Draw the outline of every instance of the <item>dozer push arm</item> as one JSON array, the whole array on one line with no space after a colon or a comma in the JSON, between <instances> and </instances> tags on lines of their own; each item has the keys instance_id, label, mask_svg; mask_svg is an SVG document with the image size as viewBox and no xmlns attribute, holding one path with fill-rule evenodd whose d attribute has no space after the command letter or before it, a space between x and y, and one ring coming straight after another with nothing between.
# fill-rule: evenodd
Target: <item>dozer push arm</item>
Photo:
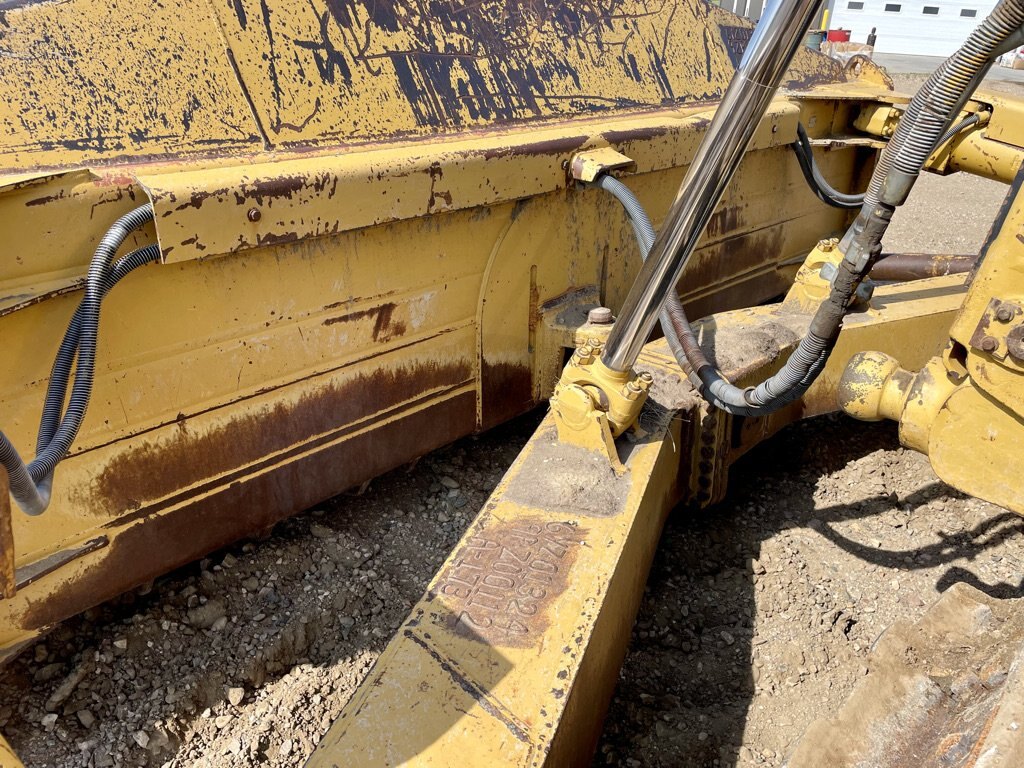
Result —
<instances>
[{"instance_id":1,"label":"dozer push arm","mask_svg":"<svg viewBox=\"0 0 1024 768\"><path fill-rule=\"evenodd\" d=\"M0 323L18 370L0 370L0 422L23 452L33 443L52 354L82 294L86 262L111 221L150 200L154 215L125 246L159 245L161 266L133 274L133 292L111 294L89 417L61 467L47 514L30 518L0 505L0 659L8 658L58 621L474 430L486 429L543 401L559 385L551 412L313 756L313 764L479 763L570 764L588 761L663 520L677 501L706 505L722 497L735 458L795 418L834 410L846 362L858 352L875 349L910 370L933 369L965 295L963 274L864 289L885 217L868 205L847 242L849 212L825 206L806 188L791 149L801 121L818 142L849 135L859 107L887 101L882 88L805 49L796 53L787 97L767 99L804 30L813 2L789 2L785 40L761 32L741 60L750 25L699 1L589 19L594 29L616 29L630 55L660 51L640 77L624 70L615 57L579 53L576 32L526 14L500 20L522 45L467 58L446 56L462 19L431 19L408 30L431 63L391 50L395 35L358 4L371 54L345 60L353 83L307 82L319 70L304 47L279 56L283 46L319 30L333 8L268 0L283 28L276 54L268 31L200 6L157 20L186 50L159 51L168 60L198 61L210 34L227 44L164 103L201 101L205 108L157 137L132 124L145 94L129 81L124 103L60 104L79 140L37 120L34 135L1 136L0 225L26 247L1 265ZM976 441L1021 424L1009 326L970 341L991 301L995 329L1018 284L1001 276L963 308L941 371L965 377L914 434L956 435L940 421L962 401ZM672 240L657 247L636 282L636 247L615 200L575 183L572 160L590 149L632 158L630 184L660 224L686 173ZM1022 144L1010 119L1019 103L990 101L991 116L920 165L1008 179ZM859 193L881 141L870 135L815 150L832 183ZM4 19L17 34L63 26L54 8L84 23L96 10L88 2L19 6ZM1015 202L979 268L1017 269L1020 223L1018 178ZM59 95L64 60L27 56L10 60L23 75L0 83L13 92L28 79ZM677 316L679 339L647 339L667 294L678 287L696 323ZM730 87L729 104L758 108L709 111L737 63L771 76ZM425 99L405 89L419 78L444 95L457 71L467 71L478 92ZM108 22L123 31L153 20L147 4L135 1ZM596 305L625 308L614 323L582 321ZM110 66L70 47L67 55L83 73ZM95 124L123 136L118 144L85 136ZM676 341L706 362L681 368ZM895 122L888 147L899 144L912 103ZM282 66L271 94L260 61ZM493 8L472 6L474 24L485 25ZM914 165L896 167L905 192ZM538 64L559 76L534 83ZM864 193L893 208L882 187ZM440 78L432 53L446 54Z\"/></svg>"}]
</instances>

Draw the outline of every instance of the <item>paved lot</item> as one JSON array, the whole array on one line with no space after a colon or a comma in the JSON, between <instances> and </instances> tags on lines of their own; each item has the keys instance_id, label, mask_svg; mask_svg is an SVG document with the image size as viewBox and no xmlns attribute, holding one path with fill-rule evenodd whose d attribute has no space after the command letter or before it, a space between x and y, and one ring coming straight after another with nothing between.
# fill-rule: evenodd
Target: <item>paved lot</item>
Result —
<instances>
[{"instance_id":1,"label":"paved lot","mask_svg":"<svg viewBox=\"0 0 1024 768\"><path fill-rule=\"evenodd\" d=\"M893 54L874 54L873 60L885 68L892 74L927 74L935 70L945 59L939 57ZM996 65L992 67L985 81L1024 83L1024 70L1013 70L1006 67Z\"/></svg>"}]
</instances>

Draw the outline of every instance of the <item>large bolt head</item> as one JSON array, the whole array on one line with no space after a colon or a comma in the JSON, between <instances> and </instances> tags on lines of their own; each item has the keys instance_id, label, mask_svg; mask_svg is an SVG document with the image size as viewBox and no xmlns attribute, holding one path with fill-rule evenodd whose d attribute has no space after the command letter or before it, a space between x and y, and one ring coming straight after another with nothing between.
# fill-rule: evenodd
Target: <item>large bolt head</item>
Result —
<instances>
[{"instance_id":1,"label":"large bolt head","mask_svg":"<svg viewBox=\"0 0 1024 768\"><path fill-rule=\"evenodd\" d=\"M579 364L587 364L593 361L594 357L594 351L592 347L588 345L582 345L576 349L573 356L576 363Z\"/></svg>"},{"instance_id":2,"label":"large bolt head","mask_svg":"<svg viewBox=\"0 0 1024 768\"><path fill-rule=\"evenodd\" d=\"M1024 363L1024 325L1019 325L1010 331L1006 339L1008 352L1013 359L1019 363Z\"/></svg>"},{"instance_id":3,"label":"large bolt head","mask_svg":"<svg viewBox=\"0 0 1024 768\"><path fill-rule=\"evenodd\" d=\"M643 388L634 379L626 383L622 390L622 395L628 400L632 401L637 399L643 391Z\"/></svg>"}]
</instances>

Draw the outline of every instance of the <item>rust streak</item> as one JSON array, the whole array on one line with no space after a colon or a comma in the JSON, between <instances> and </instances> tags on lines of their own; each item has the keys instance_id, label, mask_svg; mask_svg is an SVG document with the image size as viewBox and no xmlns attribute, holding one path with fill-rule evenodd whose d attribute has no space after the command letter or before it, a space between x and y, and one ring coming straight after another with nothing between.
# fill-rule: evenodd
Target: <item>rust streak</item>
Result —
<instances>
[{"instance_id":1,"label":"rust streak","mask_svg":"<svg viewBox=\"0 0 1024 768\"><path fill-rule=\"evenodd\" d=\"M6 469L0 466L0 598L9 598L15 595L15 560L14 543L11 519L12 510L10 501L8 477Z\"/></svg>"},{"instance_id":2,"label":"rust streak","mask_svg":"<svg viewBox=\"0 0 1024 768\"><path fill-rule=\"evenodd\" d=\"M563 137L513 146L499 147L485 150L483 155L486 160L507 157L524 157L565 154L576 151L588 141L589 137L584 135Z\"/></svg>"},{"instance_id":3,"label":"rust streak","mask_svg":"<svg viewBox=\"0 0 1024 768\"><path fill-rule=\"evenodd\" d=\"M532 371L525 359L521 365L508 362L494 363L484 359L481 364L482 430L494 426L515 416L526 412L536 404L533 394Z\"/></svg>"},{"instance_id":4,"label":"rust streak","mask_svg":"<svg viewBox=\"0 0 1024 768\"><path fill-rule=\"evenodd\" d=\"M241 478L253 471L250 465L299 445L304 452L314 436L329 435L329 439L337 439L337 430L435 390L462 385L472 376L468 364L422 365L410 369L384 370L353 377L344 383L330 382L319 390L292 403L279 401L258 414L227 420L208 432L193 431L188 420L182 419L170 438L136 443L98 471L95 487L80 502L82 509L139 510L131 517L153 513L153 502L183 491L186 496L195 492L194 486L213 478L218 485L225 482L224 474L233 472ZM107 528L123 525L127 518L122 517L109 524Z\"/></svg>"},{"instance_id":5,"label":"rust streak","mask_svg":"<svg viewBox=\"0 0 1024 768\"><path fill-rule=\"evenodd\" d=\"M19 622L20 628L31 630L52 625L135 586L248 535L266 529L278 521L471 432L475 421L475 397L469 391L382 425L376 429L302 455L265 473L247 474L202 496L187 495L181 506L145 518L112 536L110 546L94 555L97 559L78 578L32 603ZM160 472L183 473L191 460L186 452L180 451L161 462L149 455L134 469L142 473L148 467ZM282 422L260 422L265 433L273 433ZM129 483L141 480L128 477Z\"/></svg>"}]
</instances>

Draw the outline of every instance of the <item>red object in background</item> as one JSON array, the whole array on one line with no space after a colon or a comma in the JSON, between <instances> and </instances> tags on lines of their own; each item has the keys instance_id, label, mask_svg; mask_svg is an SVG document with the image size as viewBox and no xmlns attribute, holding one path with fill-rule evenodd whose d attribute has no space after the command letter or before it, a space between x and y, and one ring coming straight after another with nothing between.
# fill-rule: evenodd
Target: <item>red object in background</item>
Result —
<instances>
[{"instance_id":1,"label":"red object in background","mask_svg":"<svg viewBox=\"0 0 1024 768\"><path fill-rule=\"evenodd\" d=\"M827 31L827 40L830 42L850 42L851 32L852 31L843 29L831 29Z\"/></svg>"}]
</instances>

